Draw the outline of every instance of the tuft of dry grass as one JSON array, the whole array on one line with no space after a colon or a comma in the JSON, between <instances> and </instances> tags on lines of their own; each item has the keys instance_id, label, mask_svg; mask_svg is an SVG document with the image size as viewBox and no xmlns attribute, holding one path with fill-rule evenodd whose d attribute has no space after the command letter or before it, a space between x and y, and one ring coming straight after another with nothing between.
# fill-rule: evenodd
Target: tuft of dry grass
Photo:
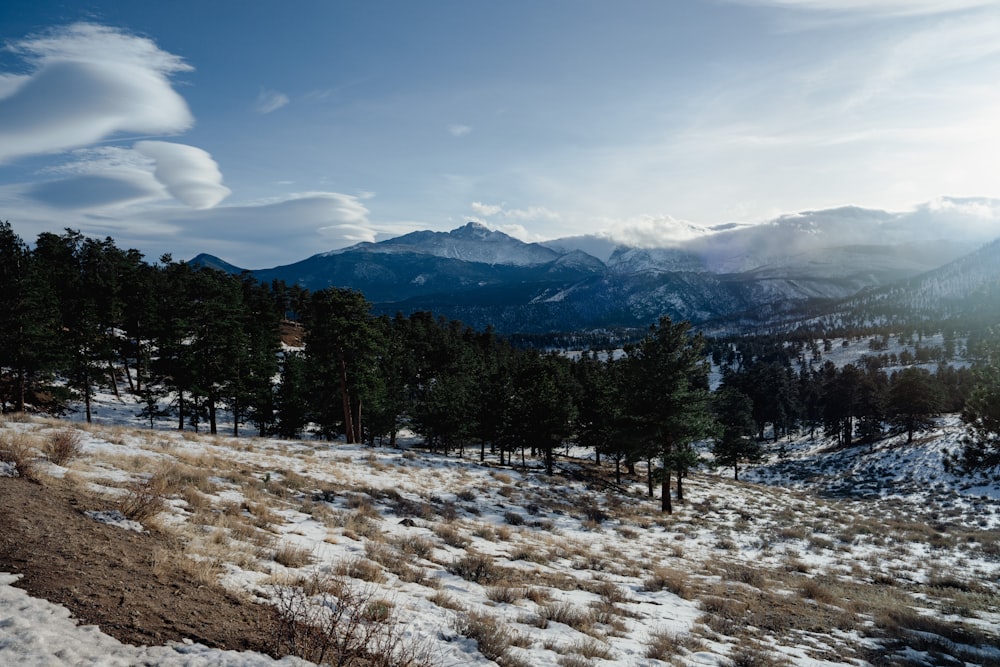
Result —
<instances>
[{"instance_id":1,"label":"tuft of dry grass","mask_svg":"<svg viewBox=\"0 0 1000 667\"><path fill-rule=\"evenodd\" d=\"M435 526L433 530L436 536L440 538L446 545L458 548L464 548L468 546L469 540L456 526L450 523L443 523Z\"/></svg>"},{"instance_id":2,"label":"tuft of dry grass","mask_svg":"<svg viewBox=\"0 0 1000 667\"><path fill-rule=\"evenodd\" d=\"M274 553L272 559L279 564L292 569L304 567L310 565L313 560L311 551L301 546L288 543L283 543Z\"/></svg>"},{"instance_id":3,"label":"tuft of dry grass","mask_svg":"<svg viewBox=\"0 0 1000 667\"><path fill-rule=\"evenodd\" d=\"M507 624L488 614L473 612L468 612L457 617L455 623L455 630L464 636L477 642L477 648L484 657L495 662L502 667L507 667L514 664L511 659L510 648L520 641L516 633Z\"/></svg>"},{"instance_id":4,"label":"tuft of dry grass","mask_svg":"<svg viewBox=\"0 0 1000 667\"><path fill-rule=\"evenodd\" d=\"M507 572L503 569L497 566L491 557L474 551L470 551L452 563L448 568L451 573L470 581L484 585L493 584L502 580Z\"/></svg>"},{"instance_id":5,"label":"tuft of dry grass","mask_svg":"<svg viewBox=\"0 0 1000 667\"><path fill-rule=\"evenodd\" d=\"M38 471L33 438L23 433L5 433L0 439L0 461L13 465L17 476L32 481L38 481Z\"/></svg>"},{"instance_id":6,"label":"tuft of dry grass","mask_svg":"<svg viewBox=\"0 0 1000 667\"><path fill-rule=\"evenodd\" d=\"M154 478L149 480L131 482L126 486L124 495L119 498L115 507L128 519L142 523L153 518L165 509L166 505L161 487Z\"/></svg>"},{"instance_id":7,"label":"tuft of dry grass","mask_svg":"<svg viewBox=\"0 0 1000 667\"><path fill-rule=\"evenodd\" d=\"M650 592L657 592L666 590L684 599L689 599L690 593L687 574L677 569L665 567L658 567L653 570L650 576L645 579L643 583L643 590Z\"/></svg>"},{"instance_id":8,"label":"tuft of dry grass","mask_svg":"<svg viewBox=\"0 0 1000 667\"><path fill-rule=\"evenodd\" d=\"M65 466L68 462L77 457L82 453L81 437L79 431L71 429L62 429L51 433L44 447L44 452L49 461L60 466Z\"/></svg>"},{"instance_id":9,"label":"tuft of dry grass","mask_svg":"<svg viewBox=\"0 0 1000 667\"><path fill-rule=\"evenodd\" d=\"M346 558L338 563L334 570L337 575L346 576L356 579L374 583L382 583L387 579L384 570L376 563L368 559L360 557Z\"/></svg>"}]
</instances>

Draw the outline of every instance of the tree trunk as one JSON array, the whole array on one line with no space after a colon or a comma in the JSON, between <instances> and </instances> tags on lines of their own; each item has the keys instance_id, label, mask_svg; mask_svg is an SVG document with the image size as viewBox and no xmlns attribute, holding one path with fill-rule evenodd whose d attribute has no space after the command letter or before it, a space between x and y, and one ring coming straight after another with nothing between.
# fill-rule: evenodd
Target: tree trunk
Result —
<instances>
[{"instance_id":1,"label":"tree trunk","mask_svg":"<svg viewBox=\"0 0 1000 667\"><path fill-rule=\"evenodd\" d=\"M208 403L209 418L210 430L210 434L217 435L216 404L215 397L211 394L207 397Z\"/></svg>"},{"instance_id":2,"label":"tree trunk","mask_svg":"<svg viewBox=\"0 0 1000 667\"><path fill-rule=\"evenodd\" d=\"M661 484L661 511L672 514L672 504L670 494L670 470L667 464L666 459L664 462Z\"/></svg>"},{"instance_id":3,"label":"tree trunk","mask_svg":"<svg viewBox=\"0 0 1000 667\"><path fill-rule=\"evenodd\" d=\"M23 369L19 369L18 374L18 394L16 407L17 407L16 411L20 413L24 413L26 400L26 391L27 379L26 374Z\"/></svg>"},{"instance_id":4,"label":"tree trunk","mask_svg":"<svg viewBox=\"0 0 1000 667\"><path fill-rule=\"evenodd\" d=\"M92 423L91 393L90 387L88 382L84 392L85 403L86 421L88 424Z\"/></svg>"},{"instance_id":5,"label":"tree trunk","mask_svg":"<svg viewBox=\"0 0 1000 667\"><path fill-rule=\"evenodd\" d=\"M678 469L677 474L677 494L679 503L684 503L683 488L683 483L684 471Z\"/></svg>"},{"instance_id":6,"label":"tree trunk","mask_svg":"<svg viewBox=\"0 0 1000 667\"><path fill-rule=\"evenodd\" d=\"M108 369L110 377L111 386L113 390L115 396L120 402L121 396L119 392L116 373L115 369L111 360L109 358L108 363ZM126 374L127 372L127 366L126 368Z\"/></svg>"},{"instance_id":7,"label":"tree trunk","mask_svg":"<svg viewBox=\"0 0 1000 667\"><path fill-rule=\"evenodd\" d=\"M352 444L355 442L354 437L354 430L353 426L351 405L347 389L347 378L346 361L342 353L339 355L340 375L340 387L345 426L345 439L348 444Z\"/></svg>"},{"instance_id":8,"label":"tree trunk","mask_svg":"<svg viewBox=\"0 0 1000 667\"><path fill-rule=\"evenodd\" d=\"M654 493L653 470L652 459L647 459L647 492L649 497L653 497Z\"/></svg>"},{"instance_id":9,"label":"tree trunk","mask_svg":"<svg viewBox=\"0 0 1000 667\"><path fill-rule=\"evenodd\" d=\"M178 389L178 430L183 431L184 427L184 416L185 418L184 409L185 405L183 395L183 390Z\"/></svg>"}]
</instances>

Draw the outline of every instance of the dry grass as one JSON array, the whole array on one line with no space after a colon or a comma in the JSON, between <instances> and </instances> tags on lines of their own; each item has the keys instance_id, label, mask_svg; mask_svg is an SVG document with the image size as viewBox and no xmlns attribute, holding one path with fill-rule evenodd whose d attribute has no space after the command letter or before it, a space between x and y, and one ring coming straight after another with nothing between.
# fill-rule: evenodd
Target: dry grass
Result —
<instances>
[{"instance_id":1,"label":"dry grass","mask_svg":"<svg viewBox=\"0 0 1000 667\"><path fill-rule=\"evenodd\" d=\"M387 579L384 571L377 563L362 557L346 558L341 561L335 566L334 571L337 575L350 577L352 578L374 583L382 583Z\"/></svg>"},{"instance_id":2,"label":"dry grass","mask_svg":"<svg viewBox=\"0 0 1000 667\"><path fill-rule=\"evenodd\" d=\"M643 590L650 592L657 592L666 590L684 599L690 599L689 575L686 573L677 569L665 567L658 567L643 581Z\"/></svg>"},{"instance_id":3,"label":"dry grass","mask_svg":"<svg viewBox=\"0 0 1000 667\"><path fill-rule=\"evenodd\" d=\"M311 550L301 546L288 543L284 543L273 553L272 560L285 567L294 569L304 567L309 565L313 562L313 558Z\"/></svg>"},{"instance_id":4,"label":"dry grass","mask_svg":"<svg viewBox=\"0 0 1000 667\"><path fill-rule=\"evenodd\" d=\"M17 476L32 481L37 481L39 472L36 460L35 438L23 433L16 432L0 434L0 461L13 465Z\"/></svg>"},{"instance_id":5,"label":"dry grass","mask_svg":"<svg viewBox=\"0 0 1000 667\"><path fill-rule=\"evenodd\" d=\"M158 514L166 509L166 505L161 486L153 479L145 481L136 481L128 484L125 489L125 493L116 501L116 508L127 518L141 523L154 518Z\"/></svg>"},{"instance_id":6,"label":"dry grass","mask_svg":"<svg viewBox=\"0 0 1000 667\"><path fill-rule=\"evenodd\" d=\"M80 455L82 451L81 438L79 431L70 429L62 429L51 433L43 449L44 455L53 463L60 466L64 466L69 462Z\"/></svg>"}]
</instances>

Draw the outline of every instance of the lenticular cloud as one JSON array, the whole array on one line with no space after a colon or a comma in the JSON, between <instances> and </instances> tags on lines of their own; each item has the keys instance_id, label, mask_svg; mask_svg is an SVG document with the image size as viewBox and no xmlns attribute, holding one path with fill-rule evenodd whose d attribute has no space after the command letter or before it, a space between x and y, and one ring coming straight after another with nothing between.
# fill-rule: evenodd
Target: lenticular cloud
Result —
<instances>
[{"instance_id":1,"label":"lenticular cloud","mask_svg":"<svg viewBox=\"0 0 1000 667\"><path fill-rule=\"evenodd\" d=\"M222 175L217 164L205 150L188 145L159 141L142 141L136 143L134 147L139 153L155 161L154 177L162 184L173 197L186 204L195 208L202 209L214 207L232 192L222 184Z\"/></svg>"},{"instance_id":2,"label":"lenticular cloud","mask_svg":"<svg viewBox=\"0 0 1000 667\"><path fill-rule=\"evenodd\" d=\"M53 152L84 146L101 140L118 132L173 133L188 129L194 122L185 100L174 91L168 78L170 74L192 69L178 57L161 50L150 40L130 35L108 27L85 23L80 23L13 44L8 48L24 58L34 69L28 76L14 77L0 73L6 85L0 87L0 161L20 156Z\"/></svg>"}]
</instances>

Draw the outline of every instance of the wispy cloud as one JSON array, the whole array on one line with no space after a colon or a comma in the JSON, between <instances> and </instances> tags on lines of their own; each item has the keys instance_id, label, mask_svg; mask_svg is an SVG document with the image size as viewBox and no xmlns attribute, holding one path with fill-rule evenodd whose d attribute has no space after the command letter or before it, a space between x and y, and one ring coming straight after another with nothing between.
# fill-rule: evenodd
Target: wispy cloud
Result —
<instances>
[{"instance_id":1,"label":"wispy cloud","mask_svg":"<svg viewBox=\"0 0 1000 667\"><path fill-rule=\"evenodd\" d=\"M277 91L264 89L260 91L255 104L255 110L261 114L269 114L289 104L291 99L285 94Z\"/></svg>"},{"instance_id":2,"label":"wispy cloud","mask_svg":"<svg viewBox=\"0 0 1000 667\"><path fill-rule=\"evenodd\" d=\"M472 132L472 128L467 125L457 124L453 124L448 126L448 130L450 134L454 137L462 137L467 135Z\"/></svg>"},{"instance_id":3,"label":"wispy cloud","mask_svg":"<svg viewBox=\"0 0 1000 667\"><path fill-rule=\"evenodd\" d=\"M776 7L804 11L814 11L844 14L851 13L885 16L904 16L935 15L995 5L994 0L730 0L739 4Z\"/></svg>"},{"instance_id":4,"label":"wispy cloud","mask_svg":"<svg viewBox=\"0 0 1000 667\"><path fill-rule=\"evenodd\" d=\"M545 207L510 208L503 204L486 204L478 201L471 204L471 208L475 214L490 218L494 217L511 220L530 221L556 221L561 219L559 213Z\"/></svg>"},{"instance_id":5,"label":"wispy cloud","mask_svg":"<svg viewBox=\"0 0 1000 667\"><path fill-rule=\"evenodd\" d=\"M0 162L27 155L56 152L92 144L122 132L169 134L184 131L194 123L185 100L171 88L169 75L193 69L178 57L161 50L152 41L111 28L87 23L78 23L11 44L6 48L24 59L31 71L26 75L0 74Z\"/></svg>"}]
</instances>

